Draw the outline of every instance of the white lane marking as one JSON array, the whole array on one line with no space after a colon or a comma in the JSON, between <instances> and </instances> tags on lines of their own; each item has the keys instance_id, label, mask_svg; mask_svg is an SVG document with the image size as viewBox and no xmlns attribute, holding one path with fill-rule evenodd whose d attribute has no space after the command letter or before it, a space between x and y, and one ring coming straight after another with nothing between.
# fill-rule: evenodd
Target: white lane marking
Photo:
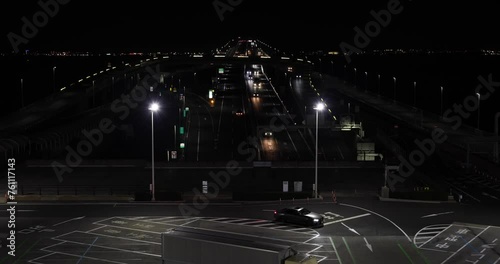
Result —
<instances>
[{"instance_id":1,"label":"white lane marking","mask_svg":"<svg viewBox=\"0 0 500 264\"><path fill-rule=\"evenodd\" d=\"M370 213L366 213L364 214L355 216L341 219L325 223L324 224L324 225L328 225L336 223L350 220L359 218L371 215Z\"/></svg>"},{"instance_id":2,"label":"white lane marking","mask_svg":"<svg viewBox=\"0 0 500 264\"><path fill-rule=\"evenodd\" d=\"M440 263L443 264L453 257L454 256L464 248L468 245L474 240L491 227L489 226L486 227L486 228L479 233L465 244L451 255L446 259L442 262Z\"/></svg>"},{"instance_id":3,"label":"white lane marking","mask_svg":"<svg viewBox=\"0 0 500 264\"><path fill-rule=\"evenodd\" d=\"M425 240L433 238L435 236L421 236L423 237L418 236L420 237L415 237L415 240L418 240L416 239L421 240Z\"/></svg>"},{"instance_id":4,"label":"white lane marking","mask_svg":"<svg viewBox=\"0 0 500 264\"><path fill-rule=\"evenodd\" d=\"M63 224L67 223L71 221L81 220L82 219L86 217L84 216L80 216L82 217L78 217L64 221L53 225L54 226L62 225Z\"/></svg>"},{"instance_id":5,"label":"white lane marking","mask_svg":"<svg viewBox=\"0 0 500 264\"><path fill-rule=\"evenodd\" d=\"M87 232L92 232L103 228L107 226L101 225L103 226L100 226L96 228L86 231Z\"/></svg>"},{"instance_id":6,"label":"white lane marking","mask_svg":"<svg viewBox=\"0 0 500 264\"><path fill-rule=\"evenodd\" d=\"M421 217L422 218L426 218L438 216L443 215L451 214L455 213L453 211L449 211L449 212L438 213L426 215Z\"/></svg>"},{"instance_id":7,"label":"white lane marking","mask_svg":"<svg viewBox=\"0 0 500 264\"><path fill-rule=\"evenodd\" d=\"M36 210L15 210L18 212L34 212L38 210Z\"/></svg>"},{"instance_id":8,"label":"white lane marking","mask_svg":"<svg viewBox=\"0 0 500 264\"><path fill-rule=\"evenodd\" d=\"M447 223L446 225L434 227L426 227L421 230L421 231L434 230L441 230L449 226Z\"/></svg>"},{"instance_id":9,"label":"white lane marking","mask_svg":"<svg viewBox=\"0 0 500 264\"><path fill-rule=\"evenodd\" d=\"M350 231L358 235L360 235L355 229L351 228L343 223L340 223Z\"/></svg>"},{"instance_id":10,"label":"white lane marking","mask_svg":"<svg viewBox=\"0 0 500 264\"><path fill-rule=\"evenodd\" d=\"M107 262L117 264L129 264L127 263L121 262L108 260L104 259L96 258L87 256L83 258L87 259L100 261ZM66 255L68 256L79 257L81 256L73 254L62 252L56 251L52 251L53 253L58 254Z\"/></svg>"},{"instance_id":11,"label":"white lane marking","mask_svg":"<svg viewBox=\"0 0 500 264\"><path fill-rule=\"evenodd\" d=\"M144 232L149 233L157 234L161 234L161 232L150 231L139 229L130 228L121 226L107 225L103 225L103 227L112 227L116 229L122 229L136 231Z\"/></svg>"},{"instance_id":12,"label":"white lane marking","mask_svg":"<svg viewBox=\"0 0 500 264\"><path fill-rule=\"evenodd\" d=\"M95 235L102 236L104 236L119 239L127 240L131 241L144 243L149 244L161 245L161 243L155 242L147 241L136 239L127 238L118 236L114 236L97 233L87 232L80 232L82 233Z\"/></svg>"},{"instance_id":13,"label":"white lane marking","mask_svg":"<svg viewBox=\"0 0 500 264\"><path fill-rule=\"evenodd\" d=\"M189 221L180 225L181 226L189 225L190 224L199 220L200 219L196 219Z\"/></svg>"},{"instance_id":14,"label":"white lane marking","mask_svg":"<svg viewBox=\"0 0 500 264\"><path fill-rule=\"evenodd\" d=\"M66 243L64 242L61 242L48 246L42 248L39 250L46 251L51 251L46 249L52 247L62 244Z\"/></svg>"},{"instance_id":15,"label":"white lane marking","mask_svg":"<svg viewBox=\"0 0 500 264\"><path fill-rule=\"evenodd\" d=\"M436 235L441 231L433 231L429 232L421 232L418 234L423 235L432 235L432 234Z\"/></svg>"},{"instance_id":16,"label":"white lane marking","mask_svg":"<svg viewBox=\"0 0 500 264\"><path fill-rule=\"evenodd\" d=\"M450 228L452 225L450 225L444 229L434 236L435 237L439 236L441 234ZM418 248L422 248L425 244L432 240L433 239L430 239L428 240L420 245L419 247L418 245ZM426 247L425 249L427 249Z\"/></svg>"},{"instance_id":17,"label":"white lane marking","mask_svg":"<svg viewBox=\"0 0 500 264\"><path fill-rule=\"evenodd\" d=\"M38 262L33 262L35 261L42 258L55 254L57 253L53 252L51 253L50 253L46 255L41 256L34 259L28 261L28 262L33 263L40 263Z\"/></svg>"},{"instance_id":18,"label":"white lane marking","mask_svg":"<svg viewBox=\"0 0 500 264\"><path fill-rule=\"evenodd\" d=\"M114 250L125 252L138 254L150 256L155 257L161 257L161 255L143 252L141 251L137 251L122 249L104 246L101 246L93 245L93 247L101 248L105 249ZM62 239L58 238L53 238L56 240L63 241L69 244L71 243L76 244L89 246L89 244L85 243L78 242L67 240Z\"/></svg>"},{"instance_id":19,"label":"white lane marking","mask_svg":"<svg viewBox=\"0 0 500 264\"><path fill-rule=\"evenodd\" d=\"M367 209L357 206L343 203L339 203L339 205L346 206L350 207L355 208L369 212L378 216L386 220L392 224L397 228L406 236L410 243L411 242L412 242L411 238L408 236L406 232L392 221L386 217L383 216L377 213Z\"/></svg>"}]
</instances>

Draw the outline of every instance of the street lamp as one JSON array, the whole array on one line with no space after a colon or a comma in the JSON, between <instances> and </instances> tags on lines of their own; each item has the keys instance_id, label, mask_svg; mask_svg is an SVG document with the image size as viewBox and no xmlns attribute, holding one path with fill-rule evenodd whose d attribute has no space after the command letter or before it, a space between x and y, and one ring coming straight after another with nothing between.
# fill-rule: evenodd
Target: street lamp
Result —
<instances>
[{"instance_id":1,"label":"street lamp","mask_svg":"<svg viewBox=\"0 0 500 264\"><path fill-rule=\"evenodd\" d=\"M57 67L55 65L53 68L53 92L55 92L56 86L56 84L55 71Z\"/></svg>"},{"instance_id":2,"label":"street lamp","mask_svg":"<svg viewBox=\"0 0 500 264\"><path fill-rule=\"evenodd\" d=\"M152 196L152 201L155 201L155 186L154 165L154 113L159 110L159 106L157 103L153 103L152 105L151 103L149 110L151 111L151 115L152 129L151 128L152 136L152 182L151 186Z\"/></svg>"},{"instance_id":3,"label":"street lamp","mask_svg":"<svg viewBox=\"0 0 500 264\"><path fill-rule=\"evenodd\" d=\"M365 93L367 91L368 85L368 76L366 71L364 72L365 74Z\"/></svg>"},{"instance_id":4,"label":"street lamp","mask_svg":"<svg viewBox=\"0 0 500 264\"><path fill-rule=\"evenodd\" d=\"M20 79L21 89L21 108L25 107L24 106L24 91L23 93L24 88L23 85L24 87L24 82L22 78Z\"/></svg>"},{"instance_id":5,"label":"street lamp","mask_svg":"<svg viewBox=\"0 0 500 264\"><path fill-rule=\"evenodd\" d=\"M495 133L497 137L497 140L495 144L495 160L498 164L500 162L499 151L500 148L498 139L499 135L499 127L500 113L497 113L495 116Z\"/></svg>"},{"instance_id":6,"label":"street lamp","mask_svg":"<svg viewBox=\"0 0 500 264\"><path fill-rule=\"evenodd\" d=\"M357 71L357 68L354 68L354 86L356 86Z\"/></svg>"},{"instance_id":7,"label":"street lamp","mask_svg":"<svg viewBox=\"0 0 500 264\"><path fill-rule=\"evenodd\" d=\"M379 73L378 75L378 94L380 97L380 91L381 87L380 82L381 75Z\"/></svg>"},{"instance_id":8,"label":"street lamp","mask_svg":"<svg viewBox=\"0 0 500 264\"><path fill-rule=\"evenodd\" d=\"M316 131L315 146L316 144L315 153L315 188L314 192L315 194L315 198L318 198L318 130L319 112L323 110L324 110L325 107L323 103L318 103L314 109L316 110Z\"/></svg>"},{"instance_id":9,"label":"street lamp","mask_svg":"<svg viewBox=\"0 0 500 264\"><path fill-rule=\"evenodd\" d=\"M443 92L444 88L442 85L440 88L441 93L440 102L440 114L442 118L443 116Z\"/></svg>"},{"instance_id":10,"label":"street lamp","mask_svg":"<svg viewBox=\"0 0 500 264\"><path fill-rule=\"evenodd\" d=\"M393 77L394 85L393 84L394 92L393 100L396 101L396 81L397 81L396 77Z\"/></svg>"},{"instance_id":11,"label":"street lamp","mask_svg":"<svg viewBox=\"0 0 500 264\"><path fill-rule=\"evenodd\" d=\"M414 88L414 106L416 109L416 82L415 80L413 84Z\"/></svg>"},{"instance_id":12,"label":"street lamp","mask_svg":"<svg viewBox=\"0 0 500 264\"><path fill-rule=\"evenodd\" d=\"M478 98L478 111L477 120L478 118L477 123L477 128L479 131L480 127L480 103L481 97L480 93L476 93L476 94Z\"/></svg>"}]
</instances>

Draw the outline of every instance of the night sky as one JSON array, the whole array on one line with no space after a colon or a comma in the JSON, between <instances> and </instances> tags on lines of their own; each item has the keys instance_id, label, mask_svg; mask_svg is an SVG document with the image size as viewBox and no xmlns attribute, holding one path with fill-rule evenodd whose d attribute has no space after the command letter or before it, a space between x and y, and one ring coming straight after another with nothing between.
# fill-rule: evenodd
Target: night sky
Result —
<instances>
[{"instance_id":1,"label":"night sky","mask_svg":"<svg viewBox=\"0 0 500 264\"><path fill-rule=\"evenodd\" d=\"M339 44L343 41L353 44L355 25L364 28L366 24L374 19L370 14L371 10L387 9L390 0L365 2L357 1L339 1L311 0L307 1L219 0L220 5L242 2L223 14L224 20L220 20L212 1L155 1L147 0L110 3L106 1L84 0L65 0L69 3L59 5L60 9L34 37L28 40L28 44L21 44L19 49L44 50L115 51L142 51L209 50L220 46L230 39L238 36L258 38L276 47L291 51L304 50L339 50ZM435 1L401 0L402 12L393 16L390 23L377 35L373 37L366 49L387 48L416 48L457 49L500 48L499 34L500 24L498 17L500 11L499 4L494 1ZM37 1L10 1L2 3L1 16L2 39L0 49L4 52L13 51L8 38L8 33L12 32L21 36L22 17L26 17L32 22L34 14L42 9ZM56 0L40 0L45 3ZM327 6L332 1L333 7Z\"/></svg>"}]
</instances>

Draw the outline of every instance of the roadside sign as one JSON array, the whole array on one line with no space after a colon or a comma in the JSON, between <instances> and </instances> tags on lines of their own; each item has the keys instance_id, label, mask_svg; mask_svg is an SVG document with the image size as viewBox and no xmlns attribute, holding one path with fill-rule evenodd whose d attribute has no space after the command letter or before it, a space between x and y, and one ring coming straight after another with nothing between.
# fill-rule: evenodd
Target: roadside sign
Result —
<instances>
[{"instance_id":1,"label":"roadside sign","mask_svg":"<svg viewBox=\"0 0 500 264\"><path fill-rule=\"evenodd\" d=\"M288 192L288 181L283 181L283 192Z\"/></svg>"}]
</instances>

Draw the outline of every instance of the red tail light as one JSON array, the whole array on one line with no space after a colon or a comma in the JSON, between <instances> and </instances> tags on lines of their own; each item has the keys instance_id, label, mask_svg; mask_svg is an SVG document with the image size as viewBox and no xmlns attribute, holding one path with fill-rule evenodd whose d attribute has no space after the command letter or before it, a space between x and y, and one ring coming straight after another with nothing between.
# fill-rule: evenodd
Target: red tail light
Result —
<instances>
[{"instance_id":1,"label":"red tail light","mask_svg":"<svg viewBox=\"0 0 500 264\"><path fill-rule=\"evenodd\" d=\"M274 214L277 214L277 211L275 209Z\"/></svg>"}]
</instances>

